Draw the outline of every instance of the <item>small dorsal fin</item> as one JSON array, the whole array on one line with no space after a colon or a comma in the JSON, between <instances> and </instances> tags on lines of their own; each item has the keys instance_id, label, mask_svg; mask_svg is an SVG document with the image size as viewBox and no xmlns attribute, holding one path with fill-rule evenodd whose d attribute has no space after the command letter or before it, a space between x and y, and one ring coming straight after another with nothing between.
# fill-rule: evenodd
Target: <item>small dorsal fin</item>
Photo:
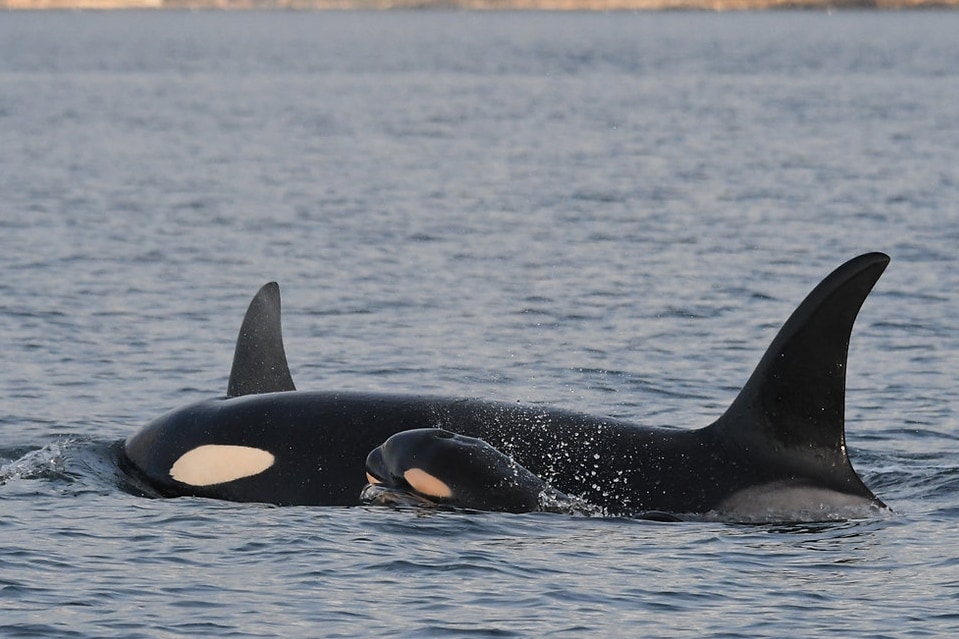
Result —
<instances>
[{"instance_id":1,"label":"small dorsal fin","mask_svg":"<svg viewBox=\"0 0 959 639\"><path fill-rule=\"evenodd\" d=\"M806 298L785 323L733 403L712 427L750 451L750 456L769 456L783 471L813 468L832 478L833 483L849 492L869 492L853 472L846 454L844 428L845 388L848 346L853 325L861 306L889 262L889 257L881 253L869 253L846 262L825 278Z\"/></svg>"},{"instance_id":2,"label":"small dorsal fin","mask_svg":"<svg viewBox=\"0 0 959 639\"><path fill-rule=\"evenodd\" d=\"M284 351L281 327L281 308L279 288L277 282L270 282L262 287L253 298L245 315L238 337L228 386L227 397L236 397L244 395L295 390Z\"/></svg>"}]
</instances>

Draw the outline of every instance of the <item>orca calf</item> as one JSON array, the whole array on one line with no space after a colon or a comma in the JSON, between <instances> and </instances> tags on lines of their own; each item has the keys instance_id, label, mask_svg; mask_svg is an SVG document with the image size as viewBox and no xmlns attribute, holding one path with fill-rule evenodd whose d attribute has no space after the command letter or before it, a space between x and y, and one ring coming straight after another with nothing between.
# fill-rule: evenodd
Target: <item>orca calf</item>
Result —
<instances>
[{"instance_id":1,"label":"orca calf","mask_svg":"<svg viewBox=\"0 0 959 639\"><path fill-rule=\"evenodd\" d=\"M547 512L586 516L605 516L604 509L558 491L512 459L480 439L456 434L439 428L405 430L393 435L368 455L366 465L368 485L361 492L360 501L371 505L452 508L510 513ZM657 511L635 513L636 518L666 522L681 521L677 516Z\"/></svg>"},{"instance_id":2,"label":"orca calf","mask_svg":"<svg viewBox=\"0 0 959 639\"><path fill-rule=\"evenodd\" d=\"M159 417L125 440L121 456L123 467L148 493L160 496L192 496L287 505L357 505L366 482L366 460L371 451L395 433L433 427L482 440L555 489L599 507L610 516L640 517L649 512L698 515L736 521L808 521L863 516L886 508L858 478L847 456L844 432L845 372L850 333L861 306L888 263L888 256L872 252L850 260L828 275L790 316L729 408L713 424L697 429L646 427L619 420L536 406L478 400L412 395L296 391L288 368L281 333L279 286L267 283L252 300L240 330L226 397L198 402Z\"/></svg>"},{"instance_id":3,"label":"orca calf","mask_svg":"<svg viewBox=\"0 0 959 639\"><path fill-rule=\"evenodd\" d=\"M366 473L369 484L361 495L361 500L376 504L402 504L446 506L476 510L519 513L538 511L563 512L591 512L586 504L581 504L556 490L511 458L480 439L456 434L440 428L425 428L405 431L392 435L381 445L371 451L366 460Z\"/></svg>"}]
</instances>

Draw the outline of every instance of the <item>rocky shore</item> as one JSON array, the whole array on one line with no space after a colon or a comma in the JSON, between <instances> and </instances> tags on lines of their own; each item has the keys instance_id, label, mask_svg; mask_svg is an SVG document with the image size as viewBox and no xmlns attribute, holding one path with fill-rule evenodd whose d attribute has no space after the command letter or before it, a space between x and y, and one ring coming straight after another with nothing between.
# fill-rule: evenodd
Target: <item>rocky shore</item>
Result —
<instances>
[{"instance_id":1,"label":"rocky shore","mask_svg":"<svg viewBox=\"0 0 959 639\"><path fill-rule=\"evenodd\" d=\"M446 9L489 10L584 10L613 11L649 10L700 10L719 11L779 9L883 9L950 8L959 7L959 0L0 0L0 9L192 9L276 9L323 10Z\"/></svg>"}]
</instances>

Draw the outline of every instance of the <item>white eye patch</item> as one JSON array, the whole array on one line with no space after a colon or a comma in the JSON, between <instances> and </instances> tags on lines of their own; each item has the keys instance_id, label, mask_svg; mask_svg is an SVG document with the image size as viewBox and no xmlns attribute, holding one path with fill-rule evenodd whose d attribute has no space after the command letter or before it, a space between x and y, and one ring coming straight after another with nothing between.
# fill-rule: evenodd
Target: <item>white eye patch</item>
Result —
<instances>
[{"instance_id":1,"label":"white eye patch","mask_svg":"<svg viewBox=\"0 0 959 639\"><path fill-rule=\"evenodd\" d=\"M418 468L413 468L404 472L404 478L411 487L417 492L426 496L441 498L450 498L453 494L449 486L439 479L423 470Z\"/></svg>"},{"instance_id":2,"label":"white eye patch","mask_svg":"<svg viewBox=\"0 0 959 639\"><path fill-rule=\"evenodd\" d=\"M190 485L201 487L224 483L259 474L270 468L275 462L274 455L264 450L252 447L233 445L203 445L189 451L182 455L171 467L169 473L174 480Z\"/></svg>"}]
</instances>

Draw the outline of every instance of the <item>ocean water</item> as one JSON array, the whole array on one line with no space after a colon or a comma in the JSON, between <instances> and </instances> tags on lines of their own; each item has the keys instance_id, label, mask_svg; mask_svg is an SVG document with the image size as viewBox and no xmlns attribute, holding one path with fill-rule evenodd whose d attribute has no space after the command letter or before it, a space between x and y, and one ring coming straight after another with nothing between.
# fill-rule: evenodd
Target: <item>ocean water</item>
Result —
<instances>
[{"instance_id":1,"label":"ocean water","mask_svg":"<svg viewBox=\"0 0 959 639\"><path fill-rule=\"evenodd\" d=\"M565 14L437 12L355 13L0 12L0 635L7 637L525 637L540 636L901 637L950 636L959 631L959 389L959 38L959 13ZM850 348L846 418L850 457L865 481L895 512L887 516L829 524L753 525L358 508L284 508L193 499L150 500L122 491L108 448L162 412L225 391L236 331L250 297L266 280L282 284L287 355L299 388L431 393L545 404L654 425L701 427L720 414L749 374L780 324L817 281L849 256L882 249L894 260L860 313Z\"/></svg>"}]
</instances>

